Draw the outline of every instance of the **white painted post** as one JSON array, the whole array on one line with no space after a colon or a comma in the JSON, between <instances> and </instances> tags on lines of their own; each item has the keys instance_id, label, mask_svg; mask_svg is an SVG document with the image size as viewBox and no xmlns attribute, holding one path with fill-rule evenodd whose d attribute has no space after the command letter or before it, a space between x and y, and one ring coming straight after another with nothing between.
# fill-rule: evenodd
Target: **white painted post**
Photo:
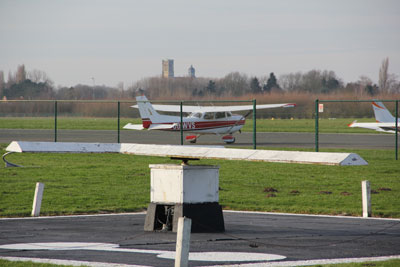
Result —
<instances>
[{"instance_id":1,"label":"white painted post","mask_svg":"<svg viewBox=\"0 0 400 267\"><path fill-rule=\"evenodd\" d=\"M32 208L32 212L31 216L32 216L36 217L40 215L41 204L43 195L44 187L44 185L45 184L37 182L39 183L36 183L36 187L35 192L33 204Z\"/></svg>"},{"instance_id":2,"label":"white painted post","mask_svg":"<svg viewBox=\"0 0 400 267\"><path fill-rule=\"evenodd\" d=\"M178 220L177 239L176 246L175 267L184 267L188 266L188 263L190 242L191 226L192 222L190 218L182 217L181 216Z\"/></svg>"},{"instance_id":3,"label":"white painted post","mask_svg":"<svg viewBox=\"0 0 400 267\"><path fill-rule=\"evenodd\" d=\"M363 213L363 217L371 217L371 195L370 182L368 181L362 181L362 199Z\"/></svg>"}]
</instances>

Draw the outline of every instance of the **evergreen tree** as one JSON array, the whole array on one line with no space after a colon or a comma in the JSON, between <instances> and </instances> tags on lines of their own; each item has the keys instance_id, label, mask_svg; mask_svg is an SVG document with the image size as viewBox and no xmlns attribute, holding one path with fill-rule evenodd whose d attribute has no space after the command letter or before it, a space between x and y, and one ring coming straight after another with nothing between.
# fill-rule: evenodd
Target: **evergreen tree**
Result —
<instances>
[{"instance_id":1,"label":"evergreen tree","mask_svg":"<svg viewBox=\"0 0 400 267\"><path fill-rule=\"evenodd\" d=\"M262 92L262 88L261 87L258 79L256 78L258 77L255 77L251 79L250 88L251 88L251 92L255 94L261 93Z\"/></svg>"},{"instance_id":2,"label":"evergreen tree","mask_svg":"<svg viewBox=\"0 0 400 267\"><path fill-rule=\"evenodd\" d=\"M279 84L278 86L277 80L273 72L271 72L270 75L269 79L267 81L267 85L266 83L263 87L263 91L269 93L274 88L280 89Z\"/></svg>"},{"instance_id":3,"label":"evergreen tree","mask_svg":"<svg viewBox=\"0 0 400 267\"><path fill-rule=\"evenodd\" d=\"M216 92L216 83L214 81L210 80L206 88L205 87L205 91L209 94L215 94Z\"/></svg>"}]
</instances>

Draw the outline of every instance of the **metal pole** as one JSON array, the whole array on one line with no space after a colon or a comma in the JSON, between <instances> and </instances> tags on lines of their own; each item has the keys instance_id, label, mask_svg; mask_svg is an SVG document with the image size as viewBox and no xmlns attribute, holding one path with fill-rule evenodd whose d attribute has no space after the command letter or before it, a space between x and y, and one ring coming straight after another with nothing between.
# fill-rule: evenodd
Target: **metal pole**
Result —
<instances>
[{"instance_id":1,"label":"metal pole","mask_svg":"<svg viewBox=\"0 0 400 267\"><path fill-rule=\"evenodd\" d=\"M117 139L117 143L120 143L120 101L118 101L118 114L117 127L118 131L117 129L118 138Z\"/></svg>"},{"instance_id":2,"label":"metal pole","mask_svg":"<svg viewBox=\"0 0 400 267\"><path fill-rule=\"evenodd\" d=\"M398 100L396 100L396 106L395 115L396 119L395 124L395 159L398 160Z\"/></svg>"},{"instance_id":3,"label":"metal pole","mask_svg":"<svg viewBox=\"0 0 400 267\"><path fill-rule=\"evenodd\" d=\"M256 99L253 99L253 149L256 149Z\"/></svg>"},{"instance_id":4,"label":"metal pole","mask_svg":"<svg viewBox=\"0 0 400 267\"><path fill-rule=\"evenodd\" d=\"M180 105L180 127L181 141L181 145L183 145L183 103L181 100Z\"/></svg>"},{"instance_id":5,"label":"metal pole","mask_svg":"<svg viewBox=\"0 0 400 267\"><path fill-rule=\"evenodd\" d=\"M318 152L319 152L319 115L318 113L319 101L317 98L315 101L315 151Z\"/></svg>"},{"instance_id":6,"label":"metal pole","mask_svg":"<svg viewBox=\"0 0 400 267\"><path fill-rule=\"evenodd\" d=\"M57 142L57 101L55 101L54 104L54 142Z\"/></svg>"}]
</instances>

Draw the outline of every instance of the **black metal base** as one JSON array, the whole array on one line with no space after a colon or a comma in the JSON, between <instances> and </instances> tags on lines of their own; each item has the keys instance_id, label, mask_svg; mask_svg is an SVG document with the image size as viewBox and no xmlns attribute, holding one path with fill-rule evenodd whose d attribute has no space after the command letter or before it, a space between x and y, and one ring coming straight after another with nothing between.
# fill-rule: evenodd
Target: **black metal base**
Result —
<instances>
[{"instance_id":1,"label":"black metal base","mask_svg":"<svg viewBox=\"0 0 400 267\"><path fill-rule=\"evenodd\" d=\"M211 203L189 204L174 204L150 203L147 210L144 228L145 231L170 231L177 232L178 221L179 217L186 217L192 219L192 225L191 232L201 232L205 233L218 232L224 232L225 230L222 208L216 201Z\"/></svg>"}]
</instances>

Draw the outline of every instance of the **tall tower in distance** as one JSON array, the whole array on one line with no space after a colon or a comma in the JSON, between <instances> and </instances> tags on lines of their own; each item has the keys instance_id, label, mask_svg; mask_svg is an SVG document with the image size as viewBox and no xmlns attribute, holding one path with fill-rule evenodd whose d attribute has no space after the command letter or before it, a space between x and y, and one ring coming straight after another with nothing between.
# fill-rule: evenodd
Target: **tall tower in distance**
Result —
<instances>
[{"instance_id":1,"label":"tall tower in distance","mask_svg":"<svg viewBox=\"0 0 400 267\"><path fill-rule=\"evenodd\" d=\"M173 78L174 76L174 60L170 59L165 59L167 60L162 60L162 77L165 78Z\"/></svg>"},{"instance_id":2,"label":"tall tower in distance","mask_svg":"<svg viewBox=\"0 0 400 267\"><path fill-rule=\"evenodd\" d=\"M193 78L197 77L195 75L195 68L191 65L188 70L188 76L192 78Z\"/></svg>"}]
</instances>

